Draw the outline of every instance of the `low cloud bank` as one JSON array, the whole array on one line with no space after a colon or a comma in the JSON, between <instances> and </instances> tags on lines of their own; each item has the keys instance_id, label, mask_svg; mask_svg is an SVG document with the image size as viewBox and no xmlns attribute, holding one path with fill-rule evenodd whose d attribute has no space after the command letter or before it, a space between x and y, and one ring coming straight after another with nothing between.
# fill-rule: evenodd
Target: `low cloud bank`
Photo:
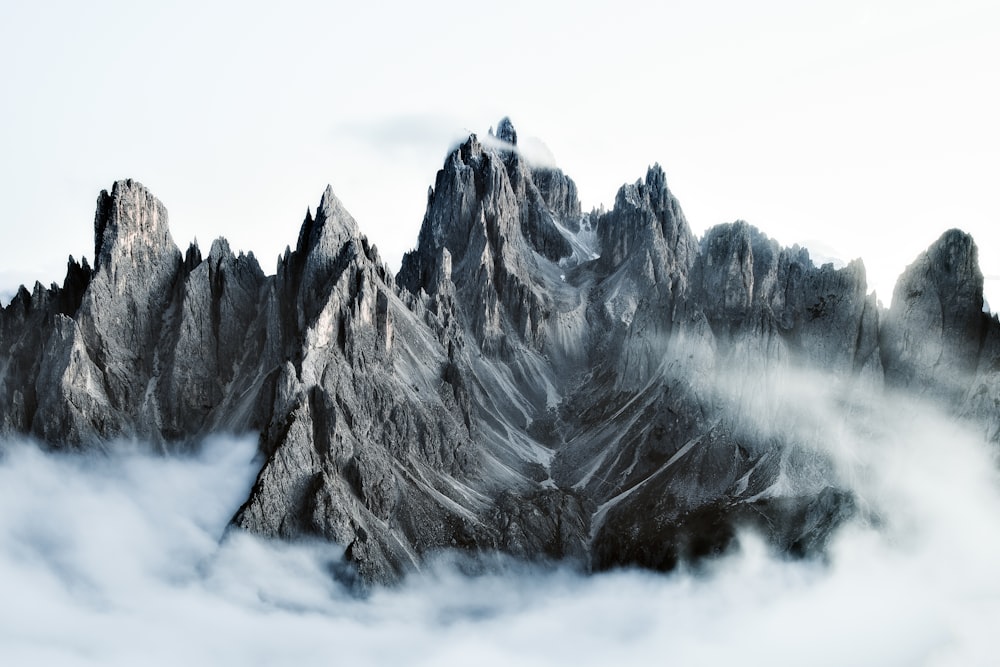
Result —
<instances>
[{"instance_id":1,"label":"low cloud bank","mask_svg":"<svg viewBox=\"0 0 1000 667\"><path fill-rule=\"evenodd\" d=\"M628 570L588 577L563 569L536 569L510 564L497 574L466 576L445 558L397 588L355 597L333 575L342 561L342 550L328 544L276 544L226 530L227 521L246 495L258 467L251 440L214 438L195 457L165 458L133 451L98 457L50 455L24 443L8 442L0 450L0 663L79 665L330 665L493 665L610 664L759 665L995 665L995 631L1000 619L1000 487L991 448L955 424L917 409L890 411L880 433L838 453L877 520L862 520L839 531L825 562L788 561L773 554L755 535L742 534L738 551L695 571L684 570L668 575Z\"/></svg>"}]
</instances>

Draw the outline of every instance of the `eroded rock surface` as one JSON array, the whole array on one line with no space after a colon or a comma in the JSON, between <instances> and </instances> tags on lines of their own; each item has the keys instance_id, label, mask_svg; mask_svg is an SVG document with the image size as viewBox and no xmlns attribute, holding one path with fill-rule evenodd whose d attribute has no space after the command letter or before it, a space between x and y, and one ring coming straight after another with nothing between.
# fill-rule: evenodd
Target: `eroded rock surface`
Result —
<instances>
[{"instance_id":1,"label":"eroded rock surface","mask_svg":"<svg viewBox=\"0 0 1000 667\"><path fill-rule=\"evenodd\" d=\"M505 118L487 145L472 136L450 155L434 181L417 244L394 276L330 188L269 276L252 255L236 254L220 238L205 256L194 244L182 255L169 234L165 207L137 182L121 181L97 200L94 265L70 259L63 286L22 288L0 315L0 429L6 433L29 433L57 447L99 447L116 438L148 438L166 448L182 447L213 431L257 432L264 464L233 524L272 538L318 537L339 542L365 582L393 582L442 549L508 553L524 559L565 559L595 569L634 564L660 569L725 549L743 524L757 527L781 550L805 555L821 551L833 528L860 509L815 440L823 430L810 386L827 385L845 410L863 421L866 397L888 390L919 394L1000 440L1000 324L982 310L982 279L972 238L952 229L902 274L888 311L868 292L863 264L814 266L805 248L784 248L744 221L716 226L697 239L658 165L618 192L612 210L582 213L574 182L556 168L531 166L519 152L513 125Z\"/></svg>"}]
</instances>

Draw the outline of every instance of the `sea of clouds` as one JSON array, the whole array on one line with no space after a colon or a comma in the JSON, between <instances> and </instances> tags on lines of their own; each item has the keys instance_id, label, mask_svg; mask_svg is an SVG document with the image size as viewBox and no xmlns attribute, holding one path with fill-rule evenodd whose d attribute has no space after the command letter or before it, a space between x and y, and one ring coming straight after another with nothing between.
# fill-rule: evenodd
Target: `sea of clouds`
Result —
<instances>
[{"instance_id":1,"label":"sea of clouds","mask_svg":"<svg viewBox=\"0 0 1000 667\"><path fill-rule=\"evenodd\" d=\"M342 550L330 544L269 542L227 529L227 523L247 494L259 466L253 439L218 437L206 441L195 456L162 456L135 445L96 455L51 454L30 443L10 441L0 444L0 665L605 665L609 664L744 665L996 665L1000 623L1000 493L994 449L978 435L920 406L886 405L869 442L854 428L822 441L838 442L841 476L854 486L864 512L837 532L826 559L796 562L774 554L752 533L741 534L739 549L706 565L669 574L623 571L587 576L568 569L504 565L494 573L469 576L445 557L397 587L359 595L342 582Z\"/></svg>"}]
</instances>

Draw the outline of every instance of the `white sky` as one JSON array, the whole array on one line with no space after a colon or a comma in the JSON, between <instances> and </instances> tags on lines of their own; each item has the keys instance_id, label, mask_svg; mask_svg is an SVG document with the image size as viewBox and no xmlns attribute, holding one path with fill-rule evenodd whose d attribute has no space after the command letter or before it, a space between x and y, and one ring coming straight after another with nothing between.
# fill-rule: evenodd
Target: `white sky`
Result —
<instances>
[{"instance_id":1,"label":"white sky","mask_svg":"<svg viewBox=\"0 0 1000 667\"><path fill-rule=\"evenodd\" d=\"M62 281L67 255L93 257L92 222L96 194L117 179L132 177L148 186L169 208L174 238L183 249L196 235L204 249L221 234L236 248L255 251L268 273L328 182L395 269L403 252L415 244L428 188L450 145L469 131L484 132L503 115L511 115L521 136L539 137L578 184L584 205L611 204L617 188L659 161L695 230L742 217L784 244L819 240L841 258L864 257L873 286L887 303L896 274L943 231L957 225L977 237L984 274L1000 277L1000 4L994 0L786 2L536 2L472 3L250 2L0 2L0 293L23 281ZM1000 282L992 280L986 290L1000 304Z\"/></svg>"}]
</instances>

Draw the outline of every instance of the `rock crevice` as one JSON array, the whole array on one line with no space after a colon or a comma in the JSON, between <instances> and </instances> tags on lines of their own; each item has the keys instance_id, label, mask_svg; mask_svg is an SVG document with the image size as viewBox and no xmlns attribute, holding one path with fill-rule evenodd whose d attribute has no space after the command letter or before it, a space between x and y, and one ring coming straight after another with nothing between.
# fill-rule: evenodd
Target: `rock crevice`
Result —
<instances>
[{"instance_id":1,"label":"rock crevice","mask_svg":"<svg viewBox=\"0 0 1000 667\"><path fill-rule=\"evenodd\" d=\"M165 206L135 181L119 181L96 202L94 266L70 258L64 284L21 290L0 313L0 432L32 434L56 447L99 447L115 438L144 438L167 448L185 447L212 431L258 432L264 464L233 524L256 534L285 539L312 536L339 542L365 582L394 582L439 550L502 551L525 559L567 559L593 569L635 564L662 569L727 548L738 525L757 525L777 547L802 556L821 550L831 530L859 507L839 484L832 464L800 437L781 387L797 374L821 372L825 382L871 392L904 391L937 403L1000 441L1000 324L984 312L976 244L962 231L949 230L902 274L888 311L869 293L860 260L839 269L814 265L804 247L785 248L742 220L694 236L659 164L618 191L613 209L582 214L575 183L558 169L530 166L519 152L514 126L504 118L490 142L471 136L448 156L431 189L417 243L394 277L329 187L301 224L296 244L279 259L275 275L265 275L252 254L234 253L223 239L213 242L206 258L195 244L182 256L170 236Z\"/></svg>"}]
</instances>

